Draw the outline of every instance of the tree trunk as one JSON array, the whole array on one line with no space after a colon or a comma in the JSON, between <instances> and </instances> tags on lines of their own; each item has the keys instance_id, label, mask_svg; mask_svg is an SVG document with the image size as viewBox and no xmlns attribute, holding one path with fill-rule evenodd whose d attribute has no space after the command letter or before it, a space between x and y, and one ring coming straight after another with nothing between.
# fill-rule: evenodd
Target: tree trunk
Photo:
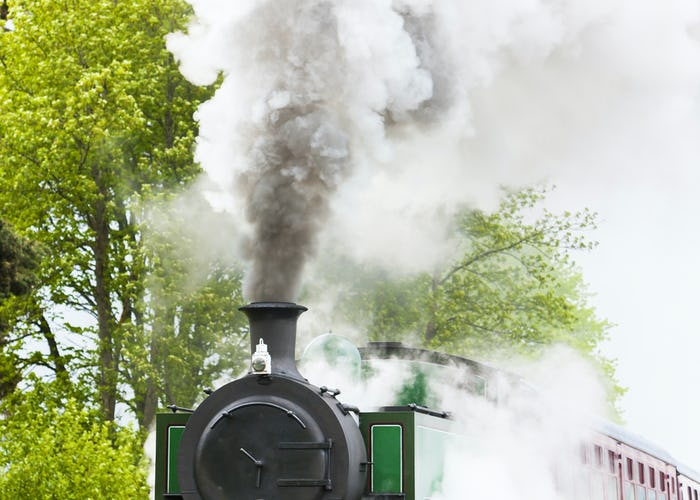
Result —
<instances>
[{"instance_id":1,"label":"tree trunk","mask_svg":"<svg viewBox=\"0 0 700 500\"><path fill-rule=\"evenodd\" d=\"M438 334L437 321L437 291L441 283L441 279L437 271L434 271L430 291L428 307L429 308L428 315L428 320L424 334L424 338L426 345Z\"/></svg>"},{"instance_id":2,"label":"tree trunk","mask_svg":"<svg viewBox=\"0 0 700 500\"><path fill-rule=\"evenodd\" d=\"M158 394L159 368L163 370L163 365L162 352L160 346L160 340L166 336L165 332L174 321L172 309L168 307L166 310L159 313L153 321L150 339L149 355L149 359L151 370L146 372L146 383L145 392L136 394L135 400L137 411L137 416L139 423L141 429L148 429L152 424L154 420L158 404Z\"/></svg>"},{"instance_id":3,"label":"tree trunk","mask_svg":"<svg viewBox=\"0 0 700 500\"><path fill-rule=\"evenodd\" d=\"M98 324L99 354L99 392L101 405L104 418L109 421L113 421L115 417L118 366L117 345L114 336L114 320L111 313L111 305L109 289L109 224L107 218L107 212L106 193L101 192L95 204L95 211L92 219L95 236L93 251L95 260L95 283L94 294ZM99 174L94 169L93 174L98 187L102 191Z\"/></svg>"},{"instance_id":4,"label":"tree trunk","mask_svg":"<svg viewBox=\"0 0 700 500\"><path fill-rule=\"evenodd\" d=\"M156 385L153 376L148 376L147 384L143 407L143 415L139 423L141 429L149 429L155 418L157 406L157 402Z\"/></svg>"},{"instance_id":5,"label":"tree trunk","mask_svg":"<svg viewBox=\"0 0 700 500\"><path fill-rule=\"evenodd\" d=\"M139 407L137 413L140 429L149 429L155 418L158 400L157 395L157 379L158 375L154 369L147 373L145 393L136 398L136 403ZM154 324L153 332L150 341L150 350L149 354L150 362L152 368L158 365L159 359L159 354L157 340L159 332L157 324Z\"/></svg>"},{"instance_id":6,"label":"tree trunk","mask_svg":"<svg viewBox=\"0 0 700 500\"><path fill-rule=\"evenodd\" d=\"M53 365L57 380L59 380L64 383L69 383L69 375L65 365L65 360L61 354L54 334L44 314L42 314L39 319L39 328L47 343L49 348L49 359Z\"/></svg>"}]
</instances>

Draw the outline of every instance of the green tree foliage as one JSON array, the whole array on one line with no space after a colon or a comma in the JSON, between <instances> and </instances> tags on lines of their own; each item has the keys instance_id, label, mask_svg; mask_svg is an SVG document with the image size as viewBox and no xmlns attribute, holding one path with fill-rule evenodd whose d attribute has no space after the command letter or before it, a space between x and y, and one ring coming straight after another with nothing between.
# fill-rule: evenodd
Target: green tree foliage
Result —
<instances>
[{"instance_id":1,"label":"green tree foliage","mask_svg":"<svg viewBox=\"0 0 700 500\"><path fill-rule=\"evenodd\" d=\"M403 340L426 347L478 358L490 358L508 352L532 357L541 353L544 347L554 344L565 344L593 362L609 381L610 400L613 405L623 391L615 383L613 363L600 354L597 347L606 336L610 324L598 318L591 306L583 278L571 257L575 252L593 249L595 244L586 237L596 227L595 214L587 210L555 214L541 207L546 195L545 190L527 189L505 195L497 210L491 213L478 210L465 210L457 218L456 229L459 246L458 257L433 272L397 278L382 272L364 274L353 267L345 267L353 281L345 313L350 320L368 331L370 340Z\"/></svg>"},{"instance_id":2,"label":"green tree foliage","mask_svg":"<svg viewBox=\"0 0 700 500\"><path fill-rule=\"evenodd\" d=\"M71 397L58 397L63 388L37 383L34 391L18 392L4 401L1 410L5 417L0 420L0 500L43 499L102 499L113 498L148 499L149 493L139 435L130 429L118 428L101 420L99 411L84 408L83 402Z\"/></svg>"},{"instance_id":3,"label":"green tree foliage","mask_svg":"<svg viewBox=\"0 0 700 500\"><path fill-rule=\"evenodd\" d=\"M594 228L594 214L587 212L555 214L543 209L531 222L526 219L544 196L542 192L527 190L506 197L496 212L489 214L479 211L469 211L463 214L458 222L458 230L463 240L464 254L443 271L433 275L430 282L429 301L430 318L425 331L425 341L465 352L482 352L512 346L525 353L536 351L542 346L558 342L569 344L583 352L591 352L603 338L606 324L597 320L592 309L588 305L582 275L571 260L572 251L591 249L595 245L586 239L586 232Z\"/></svg>"},{"instance_id":4,"label":"green tree foliage","mask_svg":"<svg viewBox=\"0 0 700 500\"><path fill-rule=\"evenodd\" d=\"M213 89L194 87L184 80L165 46L164 35L184 27L190 12L181 0L78 0L64 3L51 0L17 0L12 3L14 31L0 33L0 99L3 103L3 119L0 124L0 212L21 232L48 249L38 271L42 286L34 296L38 311L25 326L37 338L52 338L54 355L32 357L56 370L67 363L93 377L104 418L113 421L117 402L123 400L137 412L141 425L148 426L165 391L178 385L170 379L176 366L203 362L207 366L187 382L196 387L208 384L220 366L212 362L213 350L219 343L206 323L229 313L212 302L215 287L227 287L228 296L235 295L240 280L235 271L215 266L206 273L200 290L176 288L184 279L171 259L179 257L164 244L148 240L144 227L151 215L149 207L190 183L200 171L191 156L197 129L192 116L198 104L210 96ZM82 337L74 351L54 340L67 332ZM193 395L170 394L180 404L192 403ZM93 320L77 322L67 311L84 313ZM187 336L195 339L190 348L183 347ZM239 334L234 324L228 331Z\"/></svg>"},{"instance_id":5,"label":"green tree foliage","mask_svg":"<svg viewBox=\"0 0 700 500\"><path fill-rule=\"evenodd\" d=\"M150 204L148 221L143 224L145 244L143 251L153 270L145 279L146 292L136 308L145 313L142 318L143 328L132 328L126 333L125 356L132 361L123 371L124 378L137 395L129 404L144 427L154 418L158 401L188 407L203 397L203 390L224 374L231 377L237 375L249 353L245 318L235 306L244 303L241 287L242 271L230 261L231 249L220 235L233 233L230 217L212 212L208 202L199 196L193 194L169 203ZM206 228L200 223L206 218Z\"/></svg>"}]
</instances>

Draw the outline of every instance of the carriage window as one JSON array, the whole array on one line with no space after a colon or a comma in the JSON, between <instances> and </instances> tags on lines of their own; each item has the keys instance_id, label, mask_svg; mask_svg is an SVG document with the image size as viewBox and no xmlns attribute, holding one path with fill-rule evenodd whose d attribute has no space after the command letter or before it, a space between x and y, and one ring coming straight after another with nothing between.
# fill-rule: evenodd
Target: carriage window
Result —
<instances>
[{"instance_id":1,"label":"carriage window","mask_svg":"<svg viewBox=\"0 0 700 500\"><path fill-rule=\"evenodd\" d=\"M633 485L629 482L626 481L625 484L624 500L635 500L634 495L634 489Z\"/></svg>"},{"instance_id":2,"label":"carriage window","mask_svg":"<svg viewBox=\"0 0 700 500\"><path fill-rule=\"evenodd\" d=\"M656 484L656 472L654 468L650 467L649 470L649 483L652 489L656 487L655 482Z\"/></svg>"},{"instance_id":3,"label":"carriage window","mask_svg":"<svg viewBox=\"0 0 700 500\"><path fill-rule=\"evenodd\" d=\"M606 486L607 494L607 498L611 500L619 498L618 489L618 478L614 476L608 476L607 479Z\"/></svg>"},{"instance_id":4,"label":"carriage window","mask_svg":"<svg viewBox=\"0 0 700 500\"><path fill-rule=\"evenodd\" d=\"M688 500L692 500L692 494L691 487L689 486L687 487L688 495Z\"/></svg>"},{"instance_id":5,"label":"carriage window","mask_svg":"<svg viewBox=\"0 0 700 500\"><path fill-rule=\"evenodd\" d=\"M578 474L574 484L576 495L576 500L588 500L591 498L590 493L590 481L588 473Z\"/></svg>"},{"instance_id":6,"label":"carriage window","mask_svg":"<svg viewBox=\"0 0 700 500\"><path fill-rule=\"evenodd\" d=\"M475 393L480 396L485 396L487 388L487 383L486 379L480 376L474 376L472 382L473 389Z\"/></svg>"},{"instance_id":7,"label":"carriage window","mask_svg":"<svg viewBox=\"0 0 700 500\"><path fill-rule=\"evenodd\" d=\"M605 500L605 495L604 491L605 489L605 485L604 481L603 474L599 472L593 472L591 476L591 498L594 500Z\"/></svg>"},{"instance_id":8,"label":"carriage window","mask_svg":"<svg viewBox=\"0 0 700 500\"><path fill-rule=\"evenodd\" d=\"M659 493L658 496L658 500L667 500L666 495L665 493Z\"/></svg>"},{"instance_id":9,"label":"carriage window","mask_svg":"<svg viewBox=\"0 0 700 500\"><path fill-rule=\"evenodd\" d=\"M639 482L643 484L645 482L644 471L645 466L641 463L638 463L638 478Z\"/></svg>"},{"instance_id":10,"label":"carriage window","mask_svg":"<svg viewBox=\"0 0 700 500\"><path fill-rule=\"evenodd\" d=\"M656 500L656 493L654 490L650 489L648 490L647 491L647 500Z\"/></svg>"},{"instance_id":11,"label":"carriage window","mask_svg":"<svg viewBox=\"0 0 700 500\"><path fill-rule=\"evenodd\" d=\"M698 500L698 491L696 490L694 490L694 500Z\"/></svg>"},{"instance_id":12,"label":"carriage window","mask_svg":"<svg viewBox=\"0 0 700 500\"><path fill-rule=\"evenodd\" d=\"M666 477L665 473L660 471L659 475L660 489L662 492L665 491L666 485Z\"/></svg>"},{"instance_id":13,"label":"carriage window","mask_svg":"<svg viewBox=\"0 0 700 500\"><path fill-rule=\"evenodd\" d=\"M634 479L633 478L633 462L631 458L627 458L627 478L630 480Z\"/></svg>"},{"instance_id":14,"label":"carriage window","mask_svg":"<svg viewBox=\"0 0 700 500\"><path fill-rule=\"evenodd\" d=\"M607 450L603 448L602 447L600 451L602 460L602 466L603 470L608 470L610 465L609 460L609 454Z\"/></svg>"},{"instance_id":15,"label":"carriage window","mask_svg":"<svg viewBox=\"0 0 700 500\"><path fill-rule=\"evenodd\" d=\"M608 453L609 471L611 474L615 474L615 452L609 450Z\"/></svg>"},{"instance_id":16,"label":"carriage window","mask_svg":"<svg viewBox=\"0 0 700 500\"><path fill-rule=\"evenodd\" d=\"M637 500L646 500L646 489L642 486L637 485L639 486L636 487Z\"/></svg>"},{"instance_id":17,"label":"carriage window","mask_svg":"<svg viewBox=\"0 0 700 500\"><path fill-rule=\"evenodd\" d=\"M596 445L594 447L594 453L596 465L600 467L603 463L603 456L602 449L600 446Z\"/></svg>"}]
</instances>

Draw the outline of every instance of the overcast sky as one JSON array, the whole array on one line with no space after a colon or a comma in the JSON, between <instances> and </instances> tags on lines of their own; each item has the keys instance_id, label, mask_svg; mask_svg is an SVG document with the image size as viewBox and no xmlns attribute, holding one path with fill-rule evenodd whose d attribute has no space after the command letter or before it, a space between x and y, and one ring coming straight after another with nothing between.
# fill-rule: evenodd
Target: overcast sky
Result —
<instances>
[{"instance_id":1,"label":"overcast sky","mask_svg":"<svg viewBox=\"0 0 700 500\"><path fill-rule=\"evenodd\" d=\"M579 259L591 290L595 295L592 300L601 316L614 323L609 341L603 347L604 353L618 361L617 375L621 384L629 389L622 401L623 414L629 429L654 441L695 470L700 469L700 400L697 396L700 385L700 334L699 297L700 273L698 217L700 213L699 190L695 165L689 165L686 174L670 183L666 182L664 166L660 164L657 177L615 186L562 186L558 194L561 204L580 203L598 210L602 223L595 237L601 244L593 252Z\"/></svg>"}]
</instances>

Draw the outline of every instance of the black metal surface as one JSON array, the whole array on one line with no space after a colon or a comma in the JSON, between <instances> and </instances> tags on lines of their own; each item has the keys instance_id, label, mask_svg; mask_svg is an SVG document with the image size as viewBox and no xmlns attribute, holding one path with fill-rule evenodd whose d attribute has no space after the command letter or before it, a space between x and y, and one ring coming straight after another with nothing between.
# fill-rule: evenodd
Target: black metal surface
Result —
<instances>
[{"instance_id":1,"label":"black metal surface","mask_svg":"<svg viewBox=\"0 0 700 500\"><path fill-rule=\"evenodd\" d=\"M287 302L255 302L238 309L247 315L250 326L251 355L255 350L261 338L268 347L268 351L272 359L272 373L282 374L304 380L302 376L297 370L295 362L295 351L297 319L307 308L303 306Z\"/></svg>"},{"instance_id":2,"label":"black metal surface","mask_svg":"<svg viewBox=\"0 0 700 500\"><path fill-rule=\"evenodd\" d=\"M436 410L416 404L412 403L407 405L401 406L385 406L380 408L380 411L390 412L395 411L411 411L441 418L449 419L451 416L450 412L444 411Z\"/></svg>"},{"instance_id":3,"label":"black metal surface","mask_svg":"<svg viewBox=\"0 0 700 500\"><path fill-rule=\"evenodd\" d=\"M180 412L189 413L194 413L194 410L188 408L180 407L174 404L170 405L166 407L174 413Z\"/></svg>"},{"instance_id":4,"label":"black metal surface","mask_svg":"<svg viewBox=\"0 0 700 500\"><path fill-rule=\"evenodd\" d=\"M363 440L355 420L343 410L335 397L339 391L321 390L305 381L297 371L294 362L294 347L297 317L307 308L288 303L254 303L241 309L251 320L251 347L256 346L260 338L264 339L272 358L273 373L269 375L250 374L215 391L197 408L189 420L181 440L178 457L178 473L183 500L278 500L360 500L366 480L365 463L367 459Z\"/></svg>"},{"instance_id":5,"label":"black metal surface","mask_svg":"<svg viewBox=\"0 0 700 500\"><path fill-rule=\"evenodd\" d=\"M322 396L318 388L292 378L272 375L261 385L259 376L249 375L219 389L203 402L189 420L181 441L178 459L178 473L184 500L254 499L317 500L337 497L349 500L360 498L366 480L361 465L366 459L364 444L355 420L338 409L338 401L328 395Z\"/></svg>"},{"instance_id":6,"label":"black metal surface","mask_svg":"<svg viewBox=\"0 0 700 500\"><path fill-rule=\"evenodd\" d=\"M363 362L386 359L392 359L423 363L463 369L468 373L483 378L490 385L494 382L492 389L498 385L497 380L503 380L512 386L523 386L524 381L521 377L499 369L494 368L483 363L456 355L405 346L400 342L369 342L366 346L358 349ZM463 381L455 380L448 382L455 387L471 393L478 389L471 385L474 381L467 379ZM483 395L492 400L498 400L499 394L495 389Z\"/></svg>"},{"instance_id":7,"label":"black metal surface","mask_svg":"<svg viewBox=\"0 0 700 500\"><path fill-rule=\"evenodd\" d=\"M504 374L503 370L498 370L485 364L460 356L434 351L406 346L400 342L370 342L364 347L359 348L360 353L363 360L372 359L397 359L421 361L438 365L464 367L471 369L475 373L489 375Z\"/></svg>"}]
</instances>

